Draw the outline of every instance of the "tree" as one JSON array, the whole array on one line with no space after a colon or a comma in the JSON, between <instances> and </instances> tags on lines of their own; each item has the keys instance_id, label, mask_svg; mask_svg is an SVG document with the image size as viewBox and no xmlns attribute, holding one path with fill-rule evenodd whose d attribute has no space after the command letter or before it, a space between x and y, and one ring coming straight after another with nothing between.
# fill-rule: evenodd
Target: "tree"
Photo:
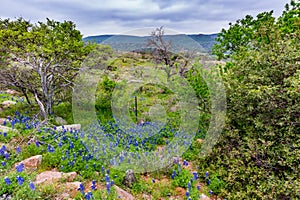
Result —
<instances>
[{"instance_id":1,"label":"tree","mask_svg":"<svg viewBox=\"0 0 300 200\"><path fill-rule=\"evenodd\" d=\"M173 45L171 40L167 41L164 37L165 37L164 27L159 27L154 30L151 34L151 37L152 38L148 39L147 46L153 48L152 52L152 56L153 56L156 63L158 64L163 63L164 65L163 69L164 69L168 76L168 78L175 74L179 74L180 76L184 78L185 77L185 73L191 68L191 64L190 60L194 58L194 52L192 51L186 51L178 53L175 53L171 52L172 45Z\"/></svg>"},{"instance_id":2,"label":"tree","mask_svg":"<svg viewBox=\"0 0 300 200\"><path fill-rule=\"evenodd\" d=\"M13 21L6 19L0 21L0 46L2 60L6 61L5 65L1 65L0 78L0 83L6 86L10 86L25 94L30 93L33 95L40 108L41 116L45 118L52 113L52 107L59 94L65 93L68 89L72 88L73 80L77 74L81 63L93 48L93 45L85 45L82 39L82 36L79 31L75 29L75 24L70 21L58 22L47 18L46 23L40 22L34 25L22 18Z\"/></svg>"},{"instance_id":3,"label":"tree","mask_svg":"<svg viewBox=\"0 0 300 200\"><path fill-rule=\"evenodd\" d=\"M265 12L258 14L255 18L249 15L245 16L245 18L237 20L236 23L229 23L230 26L228 30L222 29L217 38L216 37L217 44L213 48L213 52L219 60L228 58L233 59L235 54L242 50L255 49L260 48L263 44L267 44L271 43L269 35L273 33L268 32L274 26L281 29L281 37L285 37L286 34L290 34L295 32L298 28L300 24L300 2L296 2L293 0L291 0L290 4L286 4L285 9L280 17L276 20L273 16L273 11ZM261 34L256 34L259 32Z\"/></svg>"},{"instance_id":4,"label":"tree","mask_svg":"<svg viewBox=\"0 0 300 200\"><path fill-rule=\"evenodd\" d=\"M299 165L300 141L300 111L300 95L299 91L300 77L300 65L299 61L300 55L300 27L296 24L299 20L295 15L284 12L282 16L276 21L268 17L266 21L259 21L254 30L252 23L242 29L253 31L247 39L239 38L234 39L236 27L241 27L239 22L223 32L228 40L225 41L221 34L219 40L224 42L224 46L217 46L224 52L227 48L226 44L233 43L234 48L227 55L231 60L223 73L223 77L227 92L227 123L218 144L213 148L213 153L199 162L201 171L211 169L211 174L215 174L227 184L221 189L221 195L234 199L299 199L300 177ZM282 23L282 17L287 17L284 21L293 23ZM296 10L289 10L290 13Z\"/></svg>"}]
</instances>

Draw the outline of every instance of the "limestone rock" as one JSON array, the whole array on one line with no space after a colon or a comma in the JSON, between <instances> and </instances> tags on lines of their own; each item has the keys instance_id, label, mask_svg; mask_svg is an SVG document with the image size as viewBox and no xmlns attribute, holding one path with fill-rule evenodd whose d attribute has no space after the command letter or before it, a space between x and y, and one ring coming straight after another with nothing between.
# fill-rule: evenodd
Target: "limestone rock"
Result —
<instances>
[{"instance_id":1,"label":"limestone rock","mask_svg":"<svg viewBox=\"0 0 300 200\"><path fill-rule=\"evenodd\" d=\"M33 156L22 161L22 164L23 162L25 168L28 169L36 170L41 163L42 161L42 155L35 155L37 156Z\"/></svg>"},{"instance_id":2,"label":"limestone rock","mask_svg":"<svg viewBox=\"0 0 300 200\"><path fill-rule=\"evenodd\" d=\"M126 176L124 177L123 184L128 187L131 188L132 186L136 181L136 180L133 170L130 169L126 171Z\"/></svg>"},{"instance_id":3,"label":"limestone rock","mask_svg":"<svg viewBox=\"0 0 300 200\"><path fill-rule=\"evenodd\" d=\"M0 118L0 125L4 125L4 122L8 120L5 118Z\"/></svg>"},{"instance_id":4,"label":"limestone rock","mask_svg":"<svg viewBox=\"0 0 300 200\"><path fill-rule=\"evenodd\" d=\"M206 200L211 200L209 197L204 194L201 194L199 198L199 199Z\"/></svg>"},{"instance_id":5,"label":"limestone rock","mask_svg":"<svg viewBox=\"0 0 300 200\"><path fill-rule=\"evenodd\" d=\"M12 131L12 128L0 125L0 132L7 132Z\"/></svg>"},{"instance_id":6,"label":"limestone rock","mask_svg":"<svg viewBox=\"0 0 300 200\"><path fill-rule=\"evenodd\" d=\"M43 183L48 183L48 184L59 180L63 178L67 178L69 182L70 181L73 181L77 174L76 172L65 173L52 171L45 171L38 175L37 175L35 183L37 185Z\"/></svg>"},{"instance_id":7,"label":"limestone rock","mask_svg":"<svg viewBox=\"0 0 300 200\"><path fill-rule=\"evenodd\" d=\"M15 101L7 100L5 101L3 101L2 104L4 108L11 107L9 106L14 105L17 103Z\"/></svg>"},{"instance_id":8,"label":"limestone rock","mask_svg":"<svg viewBox=\"0 0 300 200\"><path fill-rule=\"evenodd\" d=\"M66 119L65 121L61 116L60 118L59 116L55 118L55 122L59 125L67 125Z\"/></svg>"},{"instance_id":9,"label":"limestone rock","mask_svg":"<svg viewBox=\"0 0 300 200\"><path fill-rule=\"evenodd\" d=\"M134 196L124 190L115 185L114 187L115 187L117 193L120 198L120 199L125 200L133 200L136 198L132 197Z\"/></svg>"},{"instance_id":10,"label":"limestone rock","mask_svg":"<svg viewBox=\"0 0 300 200\"><path fill-rule=\"evenodd\" d=\"M8 89L4 92L11 95L13 95L20 94L20 93L14 90Z\"/></svg>"},{"instance_id":11,"label":"limestone rock","mask_svg":"<svg viewBox=\"0 0 300 200\"><path fill-rule=\"evenodd\" d=\"M67 125L59 126L57 127L57 131L62 131L63 129L68 131L73 130L73 131L78 130L82 129L81 128L81 125L79 124L70 124L72 125Z\"/></svg>"}]
</instances>

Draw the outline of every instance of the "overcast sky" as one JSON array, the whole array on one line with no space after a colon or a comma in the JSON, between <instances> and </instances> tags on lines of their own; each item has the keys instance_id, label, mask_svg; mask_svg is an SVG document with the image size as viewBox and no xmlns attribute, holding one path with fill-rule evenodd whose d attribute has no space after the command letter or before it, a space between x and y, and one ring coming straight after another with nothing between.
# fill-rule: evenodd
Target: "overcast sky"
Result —
<instances>
[{"instance_id":1,"label":"overcast sky","mask_svg":"<svg viewBox=\"0 0 300 200\"><path fill-rule=\"evenodd\" d=\"M255 16L260 12L274 10L274 16L278 17L282 13L284 6L290 0L0 0L0 18L13 18L23 17L34 22L43 21L47 18L54 19L60 21L69 20L73 21L84 36L104 34L123 34L139 28L164 26L167 29L171 29L178 33L191 33L195 34L202 33L217 33L223 28L227 28L229 22L234 22L248 14Z\"/></svg>"}]
</instances>

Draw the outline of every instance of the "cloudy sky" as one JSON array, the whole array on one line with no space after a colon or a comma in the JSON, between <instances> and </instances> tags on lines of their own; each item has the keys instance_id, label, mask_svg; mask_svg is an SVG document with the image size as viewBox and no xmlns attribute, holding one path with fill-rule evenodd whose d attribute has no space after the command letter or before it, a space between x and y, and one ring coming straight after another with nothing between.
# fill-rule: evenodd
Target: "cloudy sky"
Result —
<instances>
[{"instance_id":1,"label":"cloudy sky","mask_svg":"<svg viewBox=\"0 0 300 200\"><path fill-rule=\"evenodd\" d=\"M223 28L227 28L229 22L234 22L248 14L255 16L260 12L274 10L274 17L281 15L284 6L290 0L0 0L1 5L0 10L0 18L13 18L23 17L32 21L32 22L43 21L47 18L54 19L59 21L70 20L75 23L84 36L103 34L116 34L133 33L133 30L148 27L156 27L163 26L167 29L171 29L178 33L191 33L195 34L202 33L217 33Z\"/></svg>"}]
</instances>

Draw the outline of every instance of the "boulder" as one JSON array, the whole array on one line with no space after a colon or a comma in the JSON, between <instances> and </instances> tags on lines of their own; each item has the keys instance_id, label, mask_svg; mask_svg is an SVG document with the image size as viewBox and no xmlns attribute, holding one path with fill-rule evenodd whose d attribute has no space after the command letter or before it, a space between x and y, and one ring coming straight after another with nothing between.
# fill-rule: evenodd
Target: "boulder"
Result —
<instances>
[{"instance_id":1,"label":"boulder","mask_svg":"<svg viewBox=\"0 0 300 200\"><path fill-rule=\"evenodd\" d=\"M57 127L57 131L62 131L64 129L68 131L73 130L73 131L76 130L80 130L81 129L81 125L79 124L70 124L72 125L67 125L59 126Z\"/></svg>"},{"instance_id":2,"label":"boulder","mask_svg":"<svg viewBox=\"0 0 300 200\"><path fill-rule=\"evenodd\" d=\"M0 118L0 125L4 125L4 122L8 120L5 118Z\"/></svg>"},{"instance_id":3,"label":"boulder","mask_svg":"<svg viewBox=\"0 0 300 200\"><path fill-rule=\"evenodd\" d=\"M204 194L201 194L199 198L199 199L206 200L211 200L211 198L210 198Z\"/></svg>"},{"instance_id":4,"label":"boulder","mask_svg":"<svg viewBox=\"0 0 300 200\"><path fill-rule=\"evenodd\" d=\"M60 118L59 116L55 118L55 120L56 124L61 125L67 125L66 119L65 121L61 116Z\"/></svg>"},{"instance_id":5,"label":"boulder","mask_svg":"<svg viewBox=\"0 0 300 200\"><path fill-rule=\"evenodd\" d=\"M115 185L114 187L115 187L117 193L119 198L123 200L133 200L135 199L132 194L131 194Z\"/></svg>"},{"instance_id":6,"label":"boulder","mask_svg":"<svg viewBox=\"0 0 300 200\"><path fill-rule=\"evenodd\" d=\"M136 181L136 180L133 170L130 169L126 171L126 175L123 180L123 184L128 187L131 188L132 186Z\"/></svg>"},{"instance_id":7,"label":"boulder","mask_svg":"<svg viewBox=\"0 0 300 200\"><path fill-rule=\"evenodd\" d=\"M37 185L43 183L48 183L46 184L52 183L61 179L66 178L67 178L68 181L73 181L77 174L76 172L65 173L61 172L49 171L45 171L38 175L37 175L35 183Z\"/></svg>"},{"instance_id":8,"label":"boulder","mask_svg":"<svg viewBox=\"0 0 300 200\"><path fill-rule=\"evenodd\" d=\"M10 105L14 105L17 103L15 101L7 100L2 102L2 106L5 108L12 106Z\"/></svg>"},{"instance_id":9,"label":"boulder","mask_svg":"<svg viewBox=\"0 0 300 200\"><path fill-rule=\"evenodd\" d=\"M33 156L22 161L22 162L24 165L25 169L34 170L36 170L41 163L42 161L42 155L35 155L37 156Z\"/></svg>"},{"instance_id":10,"label":"boulder","mask_svg":"<svg viewBox=\"0 0 300 200\"><path fill-rule=\"evenodd\" d=\"M11 95L13 95L20 94L20 93L14 90L8 89L4 92Z\"/></svg>"},{"instance_id":11,"label":"boulder","mask_svg":"<svg viewBox=\"0 0 300 200\"><path fill-rule=\"evenodd\" d=\"M198 144L199 143L202 144L203 142L203 140L202 139L198 139L196 140Z\"/></svg>"},{"instance_id":12,"label":"boulder","mask_svg":"<svg viewBox=\"0 0 300 200\"><path fill-rule=\"evenodd\" d=\"M0 132L8 132L14 130L12 128L0 125Z\"/></svg>"}]
</instances>

